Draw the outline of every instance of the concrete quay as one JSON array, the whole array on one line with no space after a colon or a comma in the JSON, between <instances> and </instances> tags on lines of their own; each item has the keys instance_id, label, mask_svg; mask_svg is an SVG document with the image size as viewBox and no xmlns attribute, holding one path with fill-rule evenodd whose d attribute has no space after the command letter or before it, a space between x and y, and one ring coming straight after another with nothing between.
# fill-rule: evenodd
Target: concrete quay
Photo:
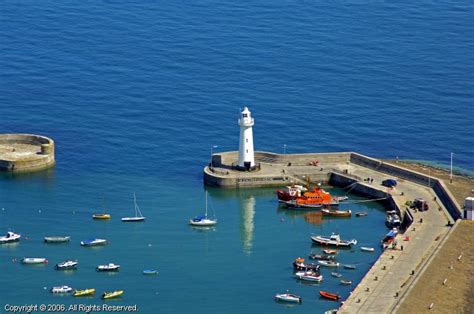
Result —
<instances>
[{"instance_id":1,"label":"concrete quay","mask_svg":"<svg viewBox=\"0 0 474 314\"><path fill-rule=\"evenodd\" d=\"M55 146L53 140L44 136L29 134L0 134L0 171L9 172L29 172L41 170L49 168L55 165Z\"/></svg>"},{"instance_id":2,"label":"concrete quay","mask_svg":"<svg viewBox=\"0 0 474 314\"><path fill-rule=\"evenodd\" d=\"M274 186L281 186L293 183L301 183L309 176L312 182L336 183L340 186L349 188L373 198L387 196L387 204L412 218L403 233L398 235L396 239L398 244L395 249L388 249L383 253L346 300L341 305L337 313L388 313L393 312L401 300L410 290L418 275L428 264L451 229L446 223L452 224L461 217L460 207L443 182L439 179L359 154L351 152L341 153L281 155L263 152L256 152L256 160L259 164L260 170L249 172L234 171L233 167L236 151L213 155L212 164L204 169L204 180L206 184L230 188ZM430 209L423 212L415 212L407 208L406 202L420 197L426 200ZM390 189L381 185L381 181L388 178L395 178L399 183L395 189ZM374 178L371 184L363 178Z\"/></svg>"}]
</instances>

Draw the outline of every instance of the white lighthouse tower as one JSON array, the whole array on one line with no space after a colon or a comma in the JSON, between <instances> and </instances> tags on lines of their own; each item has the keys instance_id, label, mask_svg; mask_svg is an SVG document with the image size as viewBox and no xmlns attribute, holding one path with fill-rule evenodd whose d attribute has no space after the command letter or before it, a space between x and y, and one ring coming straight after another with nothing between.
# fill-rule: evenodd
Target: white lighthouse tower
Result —
<instances>
[{"instance_id":1,"label":"white lighthouse tower","mask_svg":"<svg viewBox=\"0 0 474 314\"><path fill-rule=\"evenodd\" d=\"M255 167L254 155L253 134L252 127L254 124L254 120L251 116L251 113L246 106L244 108L238 121L240 128L239 154L238 166L242 169L249 170Z\"/></svg>"}]
</instances>

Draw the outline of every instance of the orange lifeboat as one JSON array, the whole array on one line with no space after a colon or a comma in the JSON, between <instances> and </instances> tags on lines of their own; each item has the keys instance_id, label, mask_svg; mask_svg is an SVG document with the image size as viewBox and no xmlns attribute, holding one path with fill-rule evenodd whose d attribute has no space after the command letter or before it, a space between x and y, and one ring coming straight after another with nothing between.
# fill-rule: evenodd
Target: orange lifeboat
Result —
<instances>
[{"instance_id":1,"label":"orange lifeboat","mask_svg":"<svg viewBox=\"0 0 474 314\"><path fill-rule=\"evenodd\" d=\"M321 290L320 293L321 296L328 299L332 300L337 301L340 299L340 296L334 293L332 293L324 291Z\"/></svg>"},{"instance_id":2,"label":"orange lifeboat","mask_svg":"<svg viewBox=\"0 0 474 314\"><path fill-rule=\"evenodd\" d=\"M299 196L292 200L285 202L286 205L290 207L315 208L319 208L325 206L336 206L340 204L337 198L332 197L330 193L326 191L319 186L310 191L304 192L302 196Z\"/></svg>"}]
</instances>

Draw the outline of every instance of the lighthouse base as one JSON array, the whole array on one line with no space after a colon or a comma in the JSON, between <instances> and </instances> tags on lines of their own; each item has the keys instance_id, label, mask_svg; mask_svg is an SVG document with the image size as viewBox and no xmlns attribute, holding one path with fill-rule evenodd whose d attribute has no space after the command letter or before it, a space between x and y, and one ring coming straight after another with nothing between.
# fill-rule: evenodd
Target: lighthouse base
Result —
<instances>
[{"instance_id":1,"label":"lighthouse base","mask_svg":"<svg viewBox=\"0 0 474 314\"><path fill-rule=\"evenodd\" d=\"M244 162L244 166L238 166L240 165L235 166L235 170L242 171L246 171L250 172L252 171L256 171L260 170L260 165L258 164L251 166L251 162Z\"/></svg>"}]
</instances>

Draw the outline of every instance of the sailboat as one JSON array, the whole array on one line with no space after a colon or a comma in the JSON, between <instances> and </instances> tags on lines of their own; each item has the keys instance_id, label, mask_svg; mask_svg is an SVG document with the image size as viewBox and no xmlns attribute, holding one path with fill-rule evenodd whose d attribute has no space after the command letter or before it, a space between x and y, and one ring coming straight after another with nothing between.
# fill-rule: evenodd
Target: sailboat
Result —
<instances>
[{"instance_id":1,"label":"sailboat","mask_svg":"<svg viewBox=\"0 0 474 314\"><path fill-rule=\"evenodd\" d=\"M134 198L135 212L135 216L133 217L125 217L120 220L123 222L141 222L145 220L145 217L143 217L136 200L136 196L134 192Z\"/></svg>"},{"instance_id":2,"label":"sailboat","mask_svg":"<svg viewBox=\"0 0 474 314\"><path fill-rule=\"evenodd\" d=\"M208 195L206 191L206 203L205 214L200 216L196 216L195 218L189 220L189 224L193 226L201 226L203 227L212 226L216 224L217 224L217 220L208 218Z\"/></svg>"}]
</instances>

